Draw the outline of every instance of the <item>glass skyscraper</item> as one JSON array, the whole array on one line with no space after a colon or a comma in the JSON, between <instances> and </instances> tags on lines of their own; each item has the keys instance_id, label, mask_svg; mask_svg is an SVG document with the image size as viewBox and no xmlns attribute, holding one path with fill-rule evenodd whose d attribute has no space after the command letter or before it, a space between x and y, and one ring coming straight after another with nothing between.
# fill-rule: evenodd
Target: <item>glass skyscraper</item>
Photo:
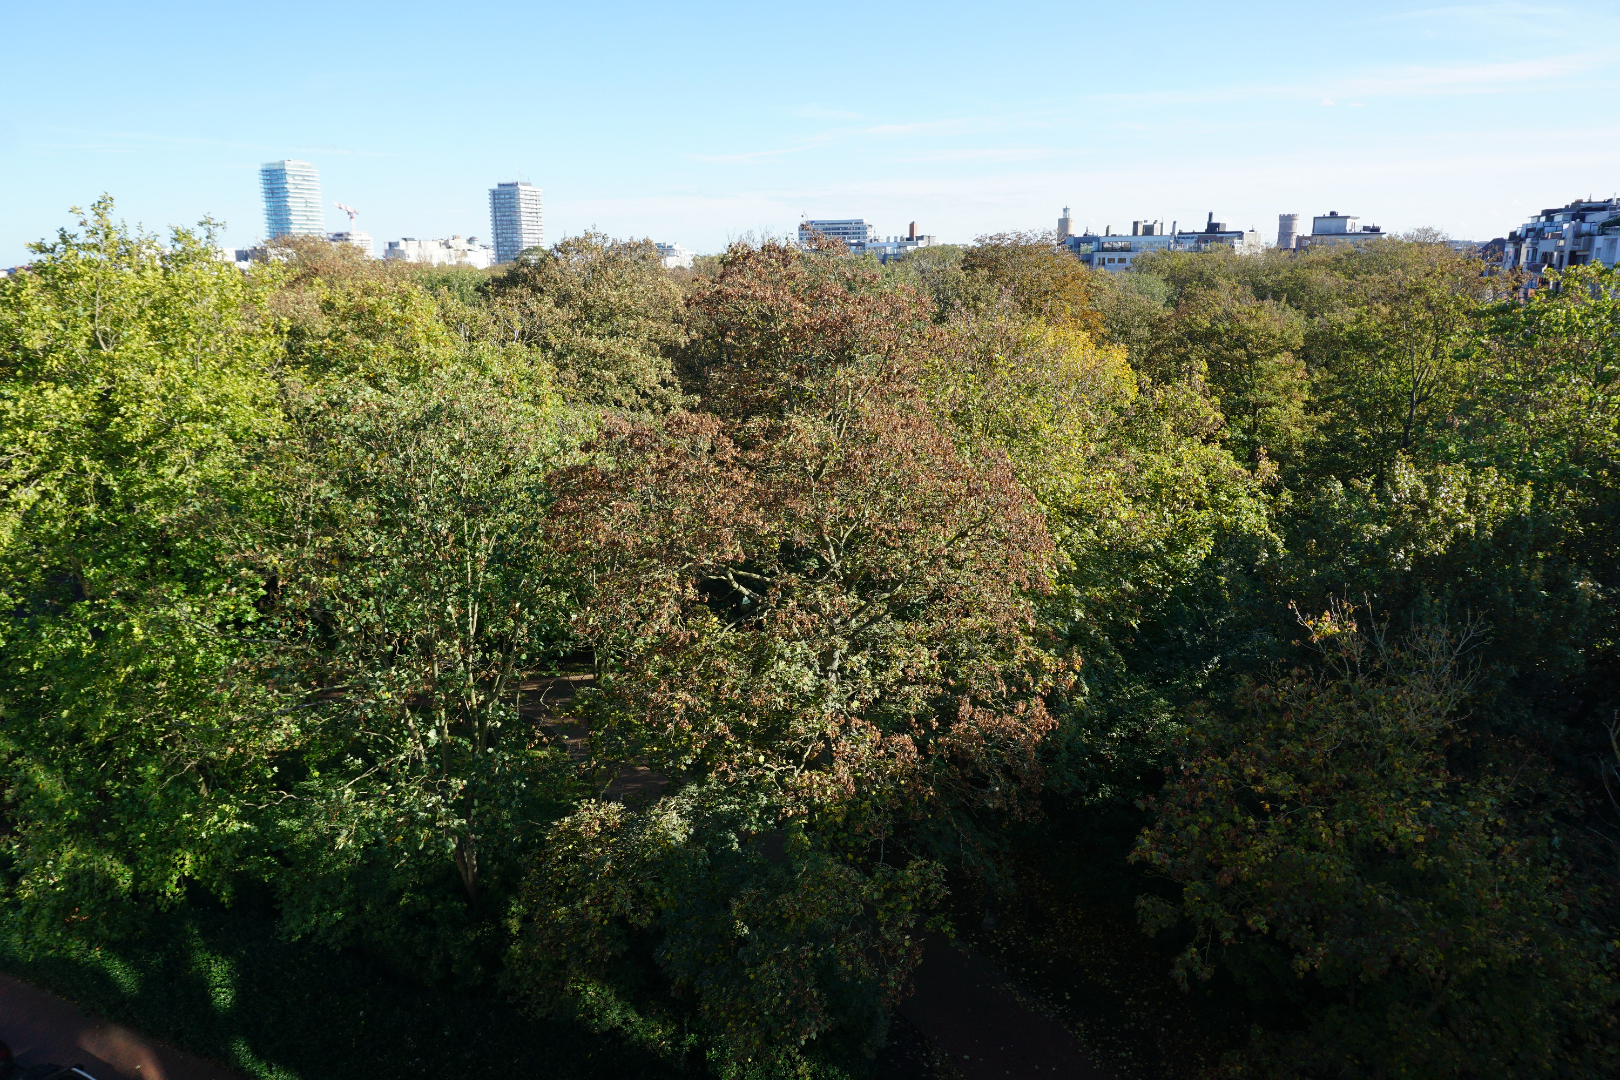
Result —
<instances>
[{"instance_id":1,"label":"glass skyscraper","mask_svg":"<svg viewBox=\"0 0 1620 1080\"><path fill-rule=\"evenodd\" d=\"M508 263L514 261L519 253L529 248L544 245L542 190L520 180L511 182L500 182L489 191L492 230L496 263Z\"/></svg>"},{"instance_id":2,"label":"glass skyscraper","mask_svg":"<svg viewBox=\"0 0 1620 1080\"><path fill-rule=\"evenodd\" d=\"M288 159L264 164L261 168L261 182L265 206L267 238L274 239L285 236L325 236L325 228L318 171L311 163Z\"/></svg>"}]
</instances>

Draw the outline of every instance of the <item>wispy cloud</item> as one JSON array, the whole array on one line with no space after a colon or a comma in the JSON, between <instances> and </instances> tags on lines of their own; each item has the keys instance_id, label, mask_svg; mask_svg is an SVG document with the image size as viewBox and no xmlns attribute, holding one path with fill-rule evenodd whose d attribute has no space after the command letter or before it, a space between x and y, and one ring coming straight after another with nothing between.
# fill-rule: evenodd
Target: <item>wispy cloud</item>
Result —
<instances>
[{"instance_id":1,"label":"wispy cloud","mask_svg":"<svg viewBox=\"0 0 1620 1080\"><path fill-rule=\"evenodd\" d=\"M801 146L718 155L690 154L686 156L691 160L709 163L744 163L782 157L803 152L816 148L814 143Z\"/></svg>"},{"instance_id":2,"label":"wispy cloud","mask_svg":"<svg viewBox=\"0 0 1620 1080\"><path fill-rule=\"evenodd\" d=\"M1598 74L1607 74L1607 82L1620 82L1620 49L1613 48L1499 62L1443 65L1404 65L1375 69L1358 76L1326 79L1313 85L1304 83L1240 84L1189 91L1116 91L1079 96L1070 103L1071 108L1084 104L1130 106L1225 104L1266 99L1297 99L1318 100L1348 97L1409 97L1518 92L1528 86L1568 85Z\"/></svg>"},{"instance_id":3,"label":"wispy cloud","mask_svg":"<svg viewBox=\"0 0 1620 1080\"><path fill-rule=\"evenodd\" d=\"M1022 162L1047 160L1056 156L1065 155L1066 151L1052 147L984 147L944 149L897 156L892 160L911 163L978 162Z\"/></svg>"},{"instance_id":4,"label":"wispy cloud","mask_svg":"<svg viewBox=\"0 0 1620 1080\"><path fill-rule=\"evenodd\" d=\"M1337 84L1341 93L1353 93L1360 96L1407 96L1425 94L1471 93L1499 93L1550 80L1565 80L1615 66L1620 60L1620 50L1608 49L1579 53L1501 62L1431 66L1412 65L1345 80Z\"/></svg>"},{"instance_id":5,"label":"wispy cloud","mask_svg":"<svg viewBox=\"0 0 1620 1080\"><path fill-rule=\"evenodd\" d=\"M287 146L136 131L109 131L63 126L37 126L29 130L37 138L30 145L51 149L84 149L102 152L133 152L143 148L160 147L164 148L187 147L248 151L258 155L293 153L297 154L370 158L395 158L407 156L403 151L376 151L321 144ZM80 138L88 142L55 142L52 137Z\"/></svg>"},{"instance_id":6,"label":"wispy cloud","mask_svg":"<svg viewBox=\"0 0 1620 1080\"><path fill-rule=\"evenodd\" d=\"M807 119L834 120L863 120L869 118L864 114L855 112L832 109L818 105L810 104L794 109L791 115Z\"/></svg>"},{"instance_id":7,"label":"wispy cloud","mask_svg":"<svg viewBox=\"0 0 1620 1080\"><path fill-rule=\"evenodd\" d=\"M1508 35L1517 40L1591 40L1592 32L1617 21L1611 8L1590 5L1581 8L1564 5L1529 4L1507 0L1493 2L1452 4L1372 16L1363 21L1372 26L1430 27L1430 37L1456 37L1482 33L1494 36Z\"/></svg>"}]
</instances>

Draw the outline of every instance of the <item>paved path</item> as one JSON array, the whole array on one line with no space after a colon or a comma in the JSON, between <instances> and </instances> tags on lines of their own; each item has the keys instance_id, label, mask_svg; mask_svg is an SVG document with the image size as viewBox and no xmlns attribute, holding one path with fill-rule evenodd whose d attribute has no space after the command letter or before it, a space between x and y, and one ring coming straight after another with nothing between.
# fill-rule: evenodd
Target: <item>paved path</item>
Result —
<instances>
[{"instance_id":1,"label":"paved path","mask_svg":"<svg viewBox=\"0 0 1620 1080\"><path fill-rule=\"evenodd\" d=\"M172 1048L123 1027L83 1013L71 1003L10 976L0 975L0 1035L23 1065L48 1062L64 1065L80 1065L100 1080L241 1080L236 1074L203 1059Z\"/></svg>"},{"instance_id":2,"label":"paved path","mask_svg":"<svg viewBox=\"0 0 1620 1080\"><path fill-rule=\"evenodd\" d=\"M923 960L914 976L915 994L901 1002L897 1011L942 1051L965 1080L999 1080L1049 1077L1064 1080L1108 1080L1108 1074L1097 1068L1077 1039L1058 1022L1034 1012L1018 1001L1006 979L990 962L967 947L953 944L940 935L929 935Z\"/></svg>"}]
</instances>

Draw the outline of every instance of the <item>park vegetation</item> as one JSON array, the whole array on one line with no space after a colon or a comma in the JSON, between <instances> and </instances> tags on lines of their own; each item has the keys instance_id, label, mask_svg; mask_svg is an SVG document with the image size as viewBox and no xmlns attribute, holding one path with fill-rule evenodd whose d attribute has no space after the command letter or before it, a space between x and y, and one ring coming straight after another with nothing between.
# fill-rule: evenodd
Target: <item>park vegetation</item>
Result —
<instances>
[{"instance_id":1,"label":"park vegetation","mask_svg":"<svg viewBox=\"0 0 1620 1080\"><path fill-rule=\"evenodd\" d=\"M665 271L652 244L585 234L491 272L374 264L322 243L288 242L245 273L215 257L210 222L160 240L127 228L104 199L0 286L0 905L15 952L113 947L190 908L270 911L284 940L365 956L404 981L576 1020L701 1076L864 1076L932 932L970 932L1008 912L1035 928L1050 898L1128 913L1128 949L1159 958L1153 976L1193 997L1216 986L1228 1002L1210 1072L1255 1077L1602 1077L1620 1067L1615 969L1620 943L1620 279L1598 266L1531 289L1428 236L1304 254L1163 253L1118 276L1093 273L1043 235L997 235L880 265L830 246L744 241L686 271Z\"/></svg>"}]
</instances>

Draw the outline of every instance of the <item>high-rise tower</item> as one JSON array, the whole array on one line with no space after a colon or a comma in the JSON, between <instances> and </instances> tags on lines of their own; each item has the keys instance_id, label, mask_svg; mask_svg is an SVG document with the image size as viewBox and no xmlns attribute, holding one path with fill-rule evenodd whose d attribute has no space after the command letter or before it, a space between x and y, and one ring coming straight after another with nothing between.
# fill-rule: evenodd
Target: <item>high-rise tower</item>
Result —
<instances>
[{"instance_id":1,"label":"high-rise tower","mask_svg":"<svg viewBox=\"0 0 1620 1080\"><path fill-rule=\"evenodd\" d=\"M542 204L542 190L518 179L511 182L499 182L490 192L491 226L494 242L496 264L513 262L522 251L544 244Z\"/></svg>"},{"instance_id":2,"label":"high-rise tower","mask_svg":"<svg viewBox=\"0 0 1620 1080\"><path fill-rule=\"evenodd\" d=\"M261 168L261 182L265 206L267 238L274 239L285 236L326 235L317 167L307 162L288 159L264 164Z\"/></svg>"}]
</instances>

